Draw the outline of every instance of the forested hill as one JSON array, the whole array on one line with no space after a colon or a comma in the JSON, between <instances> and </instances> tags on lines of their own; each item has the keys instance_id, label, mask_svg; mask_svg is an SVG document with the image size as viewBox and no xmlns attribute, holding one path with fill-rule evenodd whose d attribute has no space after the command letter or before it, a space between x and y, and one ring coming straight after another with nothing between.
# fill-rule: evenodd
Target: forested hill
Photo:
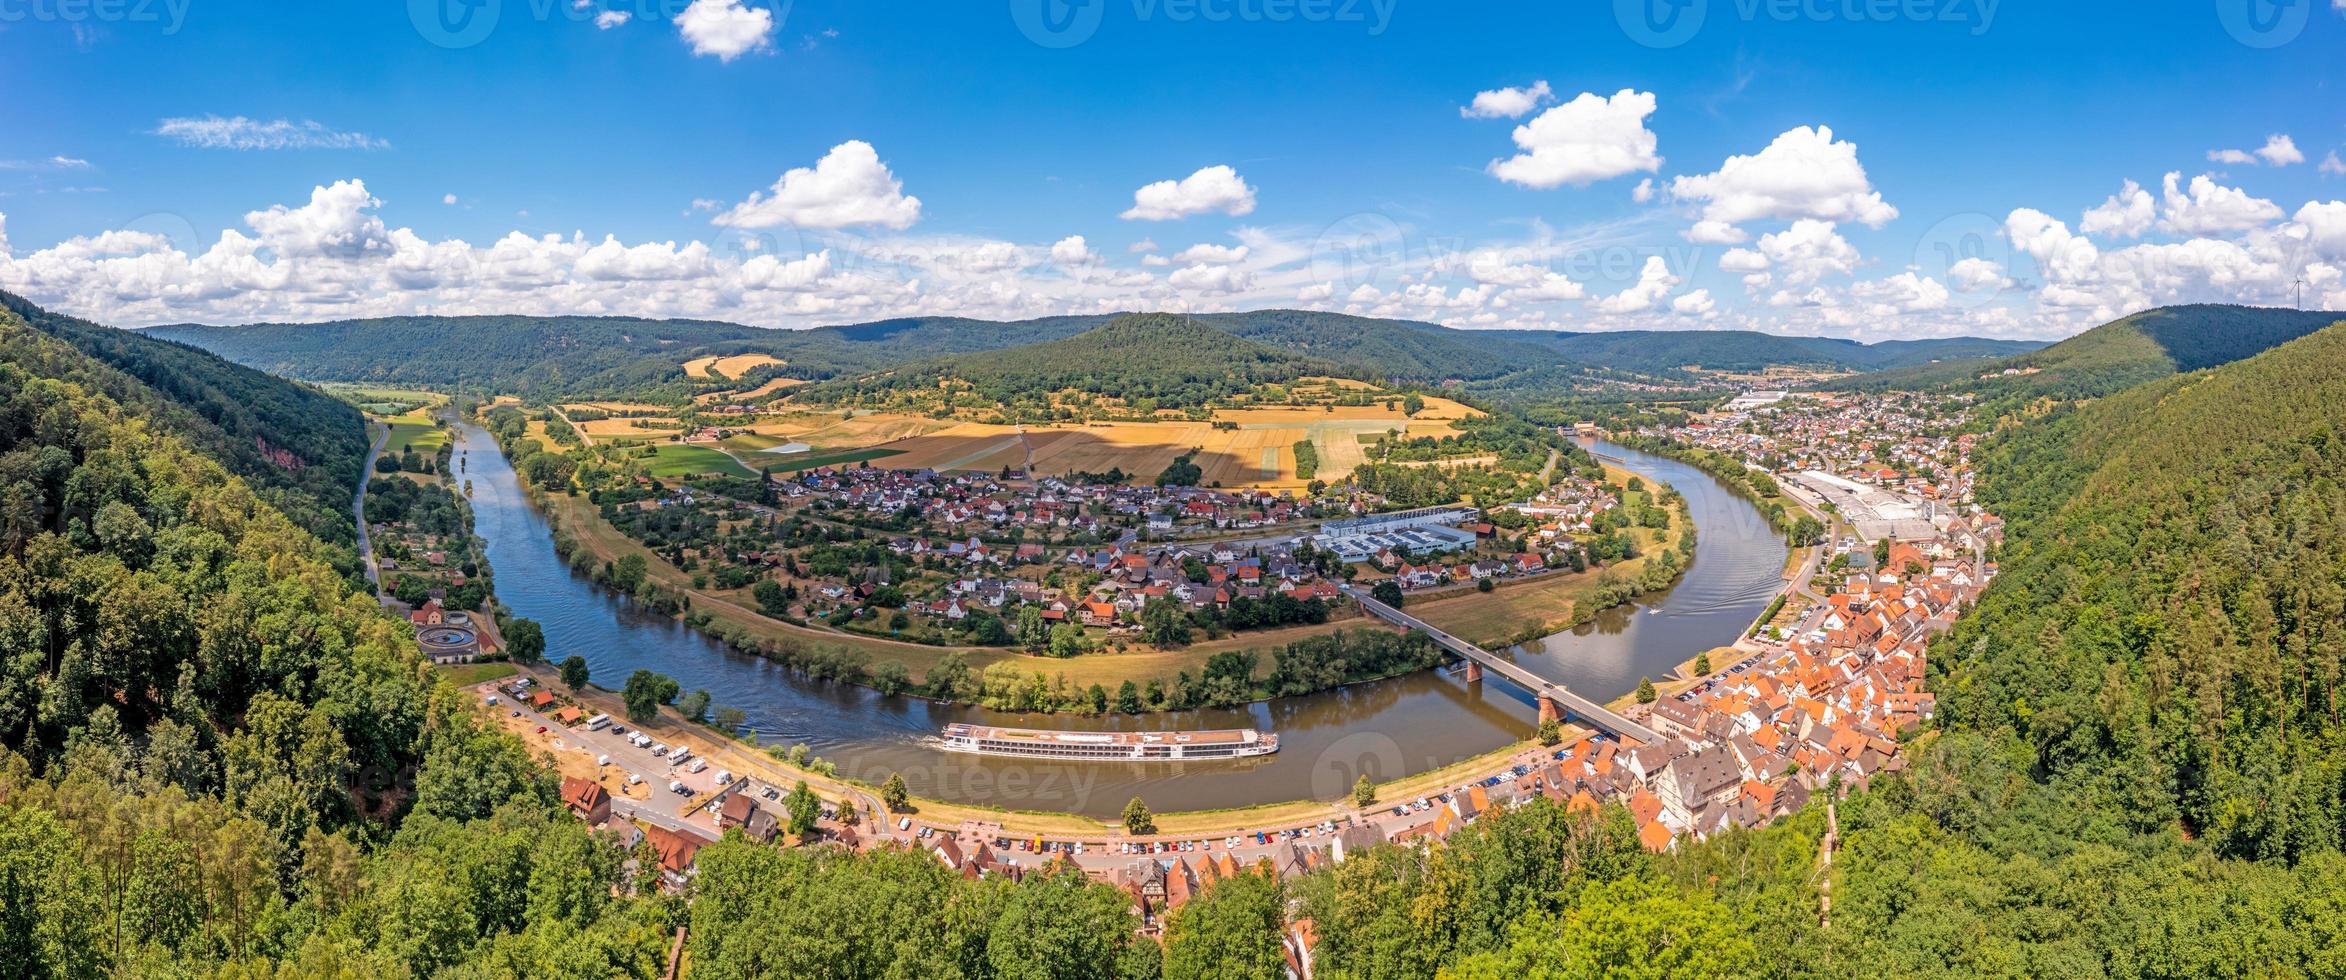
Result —
<instances>
[{"instance_id":1,"label":"forested hill","mask_svg":"<svg viewBox=\"0 0 2346 980\"><path fill-rule=\"evenodd\" d=\"M870 373L950 354L993 351L1073 337L1130 313L997 321L947 316L919 316L801 330L772 330L704 320L651 320L621 317L413 316L303 324L151 327L156 336L193 344L248 366L303 379L377 382L512 393L533 399L623 396L673 403L716 383L689 380L682 364L699 357L762 352L787 363L757 371L813 380ZM2015 354L2034 344L1966 338L1862 344L1851 341L1732 331L1555 332L1459 330L1432 323L1302 310L1267 310L1193 315L1194 322L1292 355L1345 365L1402 382L1464 381L1515 394L1554 394L1599 369L1675 377L1684 369L1751 371L1781 365L1856 371Z\"/></svg>"},{"instance_id":2,"label":"forested hill","mask_svg":"<svg viewBox=\"0 0 2346 980\"><path fill-rule=\"evenodd\" d=\"M1802 367L1831 371L1871 371L1948 361L2004 357L2035 349L2038 342L1961 338L1882 342L1870 345L1838 338L1784 336L1752 331L1667 331L1637 330L1598 332L1501 331L1496 334L1537 344L1554 354L1581 364L1652 375L1671 375L1687 368L1716 371L1754 372L1777 366Z\"/></svg>"},{"instance_id":3,"label":"forested hill","mask_svg":"<svg viewBox=\"0 0 2346 980\"><path fill-rule=\"evenodd\" d=\"M2346 847L2346 531L2346 325L2339 324L2229 366L2154 382L2036 422L2000 441L1981 459L1984 501L2013 522L2002 578L1948 643L1942 717L1962 727L2009 732L2028 745L2033 762L2055 786L2126 802L2112 817L2140 831L2178 824L2228 856L2293 859Z\"/></svg>"},{"instance_id":4,"label":"forested hill","mask_svg":"<svg viewBox=\"0 0 2346 980\"><path fill-rule=\"evenodd\" d=\"M175 325L149 328L146 333L200 347L239 363L276 374L308 380L352 381L551 396L575 393L659 392L680 398L687 392L682 364L692 357L740 348L759 351L775 332L713 321L639 319L626 317L405 316L315 323L267 323L237 326Z\"/></svg>"},{"instance_id":5,"label":"forested hill","mask_svg":"<svg viewBox=\"0 0 2346 980\"><path fill-rule=\"evenodd\" d=\"M2070 400L2099 397L2175 374L2224 364L2249 357L2329 325L2346 314L2273 308L2202 304L2150 309L2107 323L2038 351L1983 364L1945 365L1889 371L1847 379L1833 387L1861 390L1936 388L1976 392L1998 407L2010 407L2041 397Z\"/></svg>"},{"instance_id":6,"label":"forested hill","mask_svg":"<svg viewBox=\"0 0 2346 980\"><path fill-rule=\"evenodd\" d=\"M355 544L355 531L349 511L368 445L362 414L351 406L311 388L244 367L198 349L49 312L9 293L0 292L0 322L24 325L67 344L79 357L45 360L36 366L49 376L65 378L102 393L231 469L274 507L320 538L341 545ZM15 350L15 357L41 357L55 348L38 345ZM350 554L336 554L339 564L355 561Z\"/></svg>"},{"instance_id":7,"label":"forested hill","mask_svg":"<svg viewBox=\"0 0 2346 980\"><path fill-rule=\"evenodd\" d=\"M1207 314L1196 317L1202 323L1287 352L1360 367L1395 380L1429 382L1494 378L1531 367L1560 365L1564 359L1533 344L1506 337L1421 322L1362 317L1316 311L1264 310L1240 313Z\"/></svg>"},{"instance_id":8,"label":"forested hill","mask_svg":"<svg viewBox=\"0 0 2346 980\"><path fill-rule=\"evenodd\" d=\"M1000 350L933 359L883 371L825 382L798 390L793 398L817 404L894 405L909 408L1002 408L1018 418L1047 418L1057 413L1064 392L1083 399L1108 398L1126 407L1132 415L1156 410L1196 408L1255 388L1315 374L1360 374L1359 369L1303 358L1230 335L1177 313L1126 315L1072 337Z\"/></svg>"}]
</instances>

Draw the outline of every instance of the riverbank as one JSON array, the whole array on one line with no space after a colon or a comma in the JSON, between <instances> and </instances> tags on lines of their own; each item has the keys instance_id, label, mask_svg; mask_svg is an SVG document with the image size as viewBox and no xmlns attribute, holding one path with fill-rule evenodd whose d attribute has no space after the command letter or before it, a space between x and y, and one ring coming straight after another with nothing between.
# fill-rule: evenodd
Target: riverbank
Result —
<instances>
[{"instance_id":1,"label":"riverbank","mask_svg":"<svg viewBox=\"0 0 2346 980\"><path fill-rule=\"evenodd\" d=\"M1531 642L1593 622L1602 612L1634 602L1638 597L1674 586L1690 565L1696 528L1684 496L1673 493L1668 529L1637 527L1624 529L1636 543L1639 556L1585 572L1496 583L1488 594L1470 586L1408 599L1409 612L1455 636L1488 649L1500 649ZM1678 565L1661 581L1648 581L1646 571L1666 553L1676 553ZM1607 476L1625 488L1635 473L1607 464ZM1624 508L1635 507L1639 492L1624 491Z\"/></svg>"},{"instance_id":2,"label":"riverbank","mask_svg":"<svg viewBox=\"0 0 2346 980\"><path fill-rule=\"evenodd\" d=\"M1175 697L1143 700L1139 714L1265 702L1387 680L1432 667L1434 659L1363 668L1358 654L1339 660L1357 673L1316 680L1307 689L1293 689L1275 673L1283 655L1334 644L1369 642L1361 631L1395 632L1345 607L1325 623L1236 633L1169 649L1138 643L1106 646L1071 658L1043 657L1012 648L931 645L820 628L771 617L756 608L746 589L719 591L697 586L693 576L611 524L596 505L581 495L530 486L524 494L553 529L557 551L570 566L591 577L627 558L642 562L646 582L666 597L682 597L677 619L721 643L826 678L890 693L1004 709L1080 715L1104 713L1098 690L1113 698L1125 684L1177 693L1183 676L1202 684L1216 655L1236 652L1253 658L1247 696L1199 701ZM1673 583L1683 572L1694 529L1684 500L1674 493L1669 529L1628 528L1641 556L1589 571L1501 583L1488 594L1469 587L1425 604L1476 641L1504 647L1590 622L1597 613ZM1015 683L1049 693L1014 699L991 695L984 685L998 686L1006 679L989 671L1018 671ZM1646 492L1626 489L1639 476L1619 467L1607 467L1628 503L1641 503ZM1648 566L1675 551L1678 565L1665 580L1653 582ZM938 677L948 678L948 694L938 692ZM1377 654L1370 661L1390 661L1390 654Z\"/></svg>"},{"instance_id":3,"label":"riverbank","mask_svg":"<svg viewBox=\"0 0 2346 980\"><path fill-rule=\"evenodd\" d=\"M743 730L765 745L801 745L837 764L839 775L876 786L901 773L911 795L968 805L971 813L1077 813L1079 823L1108 823L1136 794L1157 812L1242 810L1250 820L1304 812L1282 808L1263 818L1255 808L1313 801L1341 812L1362 772L1387 782L1381 798L1425 795L1395 781L1459 777L1442 791L1490 773L1536 729L1537 705L1507 683L1467 683L1458 671L1418 670L1395 678L1267 701L1141 715L1074 713L1050 715L884 694L872 687L836 682L804 668L729 644L615 592L556 556L546 515L523 490L521 476L482 427L463 423L454 434L470 455L475 509L500 575L500 599L545 627L547 660L582 656L596 685L616 690L638 669L674 677L684 692L711 691L716 707L740 710ZM1632 472L1682 491L1700 528L1699 557L1678 586L1598 617L1598 623L1513 651L1520 661L1548 678L1600 699L1631 691L1641 673L1660 677L1690 654L1731 640L1763 606L1781 584L1782 546L1772 537L1709 532L1712 527L1765 529L1746 502L1684 463L1622 451ZM1091 731L1250 728L1278 733L1283 751L1264 758L1173 767L994 759L942 752L936 734L955 723ZM1371 814L1381 821L1398 821L1387 808ZM1463 775L1462 763L1490 771Z\"/></svg>"},{"instance_id":4,"label":"riverbank","mask_svg":"<svg viewBox=\"0 0 2346 980\"><path fill-rule=\"evenodd\" d=\"M879 786L866 780L831 774L791 762L762 747L683 717L673 707L662 706L654 720L623 722L665 744L689 749L715 767L779 787L803 781L825 800L877 811L879 825L907 816L918 824L948 830L975 823L1007 836L1095 842L1127 838L1119 818L991 807L911 795L907 810L887 813L881 805ZM1355 819L1362 813L1349 796L1339 800L1295 800L1235 807L1161 812L1154 815L1156 833L1131 839L1217 838ZM1447 765L1375 784L1373 810L1447 791L1542 752L1546 748L1528 739L1507 744ZM572 696L588 713L627 719L624 703L616 693L591 685L575 692L562 685L557 670L543 663L514 666L541 688ZM517 732L535 751L553 751L559 730L541 733ZM465 686L481 684L485 677L443 669L442 675ZM476 696L474 706L491 723L498 721L498 709L485 706ZM1578 726L1565 726L1562 745L1587 733Z\"/></svg>"}]
</instances>

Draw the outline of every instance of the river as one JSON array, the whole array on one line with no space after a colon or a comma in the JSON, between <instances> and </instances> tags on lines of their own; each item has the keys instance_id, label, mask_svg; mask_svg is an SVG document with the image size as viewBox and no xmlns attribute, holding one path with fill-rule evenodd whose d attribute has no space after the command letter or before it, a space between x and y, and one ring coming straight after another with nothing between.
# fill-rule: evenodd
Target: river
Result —
<instances>
[{"instance_id":1,"label":"river","mask_svg":"<svg viewBox=\"0 0 2346 980\"><path fill-rule=\"evenodd\" d=\"M453 433L500 601L544 626L549 659L583 655L598 686L616 690L639 667L675 677L684 690L707 689L716 705L741 709L759 738L770 743L803 743L850 775L877 784L900 771L914 795L965 803L1111 817L1135 794L1159 811L1226 808L1297 799L1343 797L1362 772L1380 781L1453 763L1527 736L1537 721L1531 697L1499 680L1470 684L1451 671L1431 671L1321 694L1226 709L1109 718L1021 715L887 696L853 685L810 680L757 657L735 652L667 617L644 613L569 569L554 553L549 526L521 492L514 472L484 429L460 422ZM1699 650L1730 643L1771 601L1787 553L1751 505L1693 466L1596 442L1627 469L1682 491L1699 530L1697 557L1677 587L1600 616L1596 623L1515 650L1533 669L1601 702L1628 692L1642 676L1660 676ZM1060 763L953 755L934 749L935 733L952 721L1027 727L1187 729L1255 728L1278 733L1283 749L1269 758L1228 762L1165 764Z\"/></svg>"}]
</instances>

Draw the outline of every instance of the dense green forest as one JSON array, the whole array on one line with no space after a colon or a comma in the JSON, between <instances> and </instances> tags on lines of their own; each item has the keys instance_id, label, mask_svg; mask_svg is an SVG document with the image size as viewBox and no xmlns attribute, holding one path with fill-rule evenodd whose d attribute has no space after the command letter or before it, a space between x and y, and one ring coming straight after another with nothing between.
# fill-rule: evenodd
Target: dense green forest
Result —
<instances>
[{"instance_id":1,"label":"dense green forest","mask_svg":"<svg viewBox=\"0 0 2346 980\"><path fill-rule=\"evenodd\" d=\"M2041 343L1970 338L1887 341L1869 345L1846 339L1776 335L1752 331L1664 331L1634 330L1589 332L1491 331L1493 335L1535 344L1576 364L1670 377L1685 368L1753 373L1774 366L1804 367L1827 370L1875 371L1947 361L2004 357L2036 349Z\"/></svg>"},{"instance_id":2,"label":"dense green forest","mask_svg":"<svg viewBox=\"0 0 2346 980\"><path fill-rule=\"evenodd\" d=\"M1532 365L1558 362L1556 357L1538 346L1481 332L1458 330L1423 322L1366 318L1326 312L1290 310L1265 310L1240 313L1202 314L1195 317L1201 323L1286 352L1368 369L1383 377L1401 382L1430 382L1492 378L1514 373Z\"/></svg>"},{"instance_id":3,"label":"dense green forest","mask_svg":"<svg viewBox=\"0 0 2346 980\"><path fill-rule=\"evenodd\" d=\"M144 418L157 396L128 382L129 405L78 379L119 383L86 355L11 318L0 325L0 972L10 977L233 976L657 977L676 925L753 919L757 909L716 902L694 908L649 886L650 850L621 851L561 810L551 776L513 738L479 727L463 696L421 662L410 629L315 558L322 544L258 498L243 480ZM1045 878L1013 888L926 877L971 917L970 961L936 976L1155 976L1154 946L1136 945L1121 899L1103 886ZM873 887L913 865L910 857L839 860L837 899L879 898ZM1123 965L1075 958L1082 950L1139 950ZM727 957L712 950L704 975L724 977ZM880 925L917 930L927 923L880 917ZM817 948L791 935L801 964Z\"/></svg>"},{"instance_id":4,"label":"dense green forest","mask_svg":"<svg viewBox=\"0 0 2346 980\"><path fill-rule=\"evenodd\" d=\"M430 386L546 398L573 394L611 397L622 394L680 399L691 392L681 365L691 357L762 349L756 342L773 337L773 331L709 321L643 319L623 317L407 316L317 323L267 323L238 326L177 325L149 328L145 333L193 345L274 374L305 379Z\"/></svg>"},{"instance_id":5,"label":"dense green forest","mask_svg":"<svg viewBox=\"0 0 2346 980\"><path fill-rule=\"evenodd\" d=\"M323 540L355 547L355 530L348 513L368 448L362 416L355 408L311 388L292 384L201 350L53 313L0 291L0 322L19 322L63 342L81 357L66 357L60 348L28 348L15 352L37 371L102 393L232 470L274 507ZM346 571L355 570L355 552L331 556Z\"/></svg>"},{"instance_id":6,"label":"dense green forest","mask_svg":"<svg viewBox=\"0 0 2346 980\"><path fill-rule=\"evenodd\" d=\"M1087 409L1067 403L1068 392L1085 401L1110 398L1109 414L1145 416L1158 409L1196 409L1249 392L1260 385L1283 383L1310 375L1361 373L1353 369L1291 355L1254 342L1236 339L1184 316L1169 313L1125 316L1075 336L996 351L937 358L872 374L811 385L794 393L794 401L874 407L893 406L912 410L997 409L1020 421L1064 418Z\"/></svg>"},{"instance_id":7,"label":"dense green forest","mask_svg":"<svg viewBox=\"0 0 2346 980\"><path fill-rule=\"evenodd\" d=\"M678 404L695 392L728 385L686 377L681 364L696 357L761 352L788 362L763 374L815 379L861 375L950 355L975 354L1070 338L1131 314L1100 314L1002 322L956 317L909 317L804 330L771 330L713 321L613 317L413 316L303 324L272 323L237 326L172 325L149 331L269 372L306 379L419 385L521 395L533 400L624 397ZM2033 343L1964 338L1860 344L1849 341L1721 331L1647 331L1616 333L1458 330L1431 323L1313 311L1271 310L1191 315L1197 324L1298 357L1348 366L1348 373L1407 382L1466 381L1525 395L1560 396L1595 373L1678 376L1681 368L1753 370L1776 365L1871 371L1944 359L1993 357L2029 350Z\"/></svg>"},{"instance_id":8,"label":"dense green forest","mask_svg":"<svg viewBox=\"0 0 2346 980\"><path fill-rule=\"evenodd\" d=\"M2339 684L2346 679L2346 338L2346 328L2333 327L2210 375L2183 375L2069 410L1998 443L1981 461L1986 500L2020 532L2006 554L2006 578L1948 642L1968 685L1948 695L1947 710L1962 720L2011 729L2029 746L2032 765L2057 782L2125 801L2124 817L2136 830L2179 825L2227 856L2293 859L2346 845L2346 729L2339 724Z\"/></svg>"},{"instance_id":9,"label":"dense green forest","mask_svg":"<svg viewBox=\"0 0 2346 980\"><path fill-rule=\"evenodd\" d=\"M2100 397L2179 373L2217 366L2246 358L2329 325L2342 317L2338 313L2224 305L2201 304L2151 309L2107 323L2039 351L1981 364L1948 364L1883 371L1834 382L1824 387L1842 390L1939 390L1972 392L1982 397L1990 420L2042 399L2065 401Z\"/></svg>"}]
</instances>

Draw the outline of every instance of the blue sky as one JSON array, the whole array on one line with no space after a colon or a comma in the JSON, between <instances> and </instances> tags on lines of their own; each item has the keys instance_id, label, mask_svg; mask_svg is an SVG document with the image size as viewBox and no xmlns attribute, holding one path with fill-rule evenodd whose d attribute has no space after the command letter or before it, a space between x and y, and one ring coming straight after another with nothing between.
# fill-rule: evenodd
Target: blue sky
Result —
<instances>
[{"instance_id":1,"label":"blue sky","mask_svg":"<svg viewBox=\"0 0 2346 980\"><path fill-rule=\"evenodd\" d=\"M0 0L0 239L0 286L108 323L305 319L401 312L616 312L803 326L917 312L1006 317L1108 309L1309 306L1485 327L1743 327L1877 339L1964 333L2055 337L2145 305L2194 300L2287 303L2304 278L2310 305L2346 306L2346 98L2346 0L2203 0L2126 6L1979 0L1619 0L1518 4L1366 0L995 0L926 4L648 0L435 0L305 4L121 0L93 9L54 0ZM1651 29L1671 3L1686 34Z\"/></svg>"}]
</instances>

